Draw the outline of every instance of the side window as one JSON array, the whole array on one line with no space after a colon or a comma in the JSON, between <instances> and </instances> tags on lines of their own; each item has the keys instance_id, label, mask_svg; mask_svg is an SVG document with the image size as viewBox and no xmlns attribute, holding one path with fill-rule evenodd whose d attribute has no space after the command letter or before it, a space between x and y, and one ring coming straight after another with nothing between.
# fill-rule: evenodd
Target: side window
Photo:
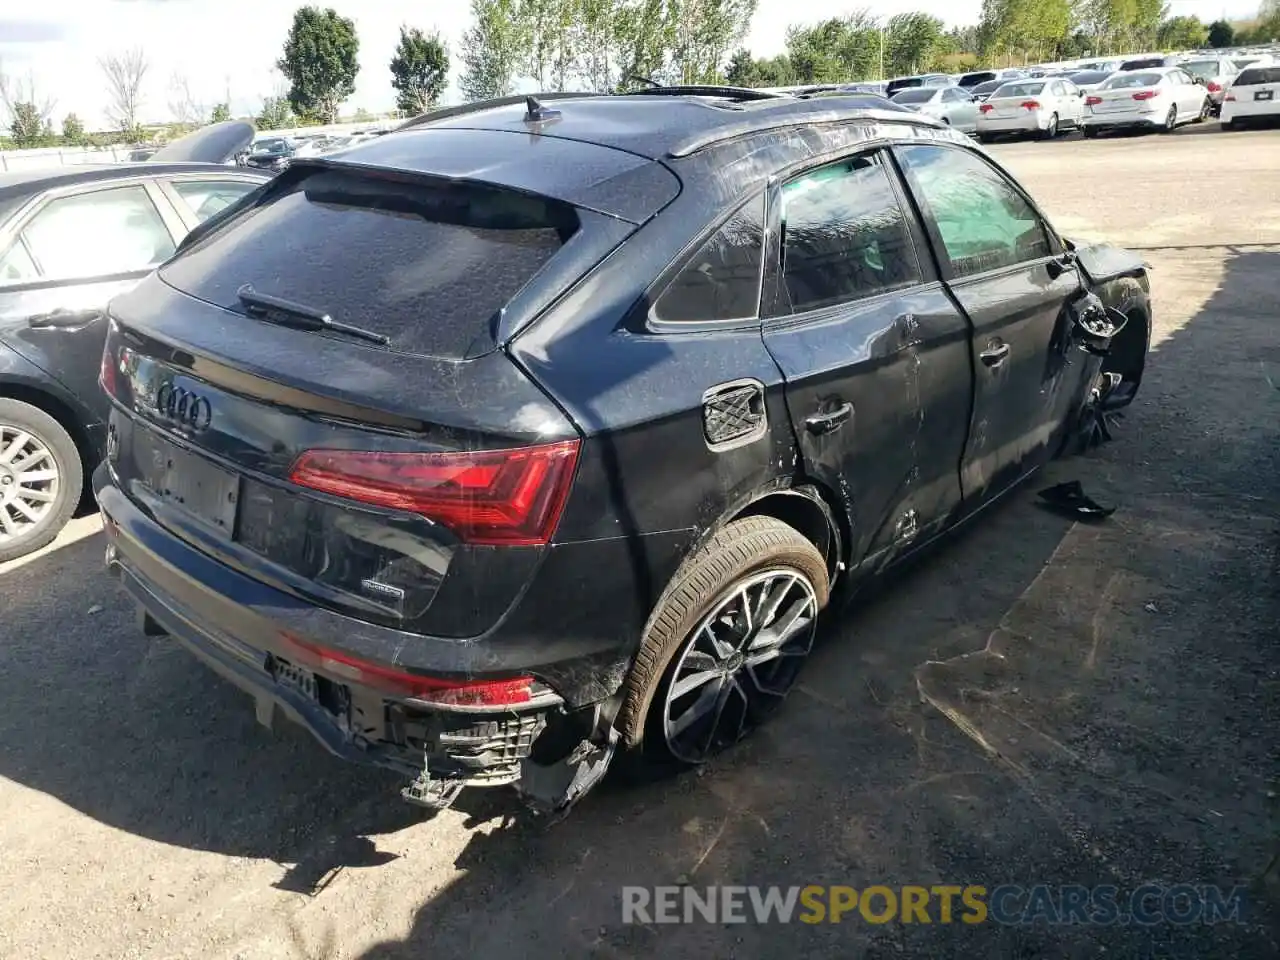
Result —
<instances>
[{"instance_id":1,"label":"side window","mask_svg":"<svg viewBox=\"0 0 1280 960\"><path fill-rule=\"evenodd\" d=\"M203 181L189 180L179 180L170 182L172 187L199 221L202 222L231 204L255 188L256 183L240 180Z\"/></svg>"},{"instance_id":2,"label":"side window","mask_svg":"<svg viewBox=\"0 0 1280 960\"><path fill-rule=\"evenodd\" d=\"M800 312L832 305L922 281L912 237L882 158L873 154L848 159L806 173L785 184L782 193L782 282L784 298L781 312Z\"/></svg>"},{"instance_id":3,"label":"side window","mask_svg":"<svg viewBox=\"0 0 1280 960\"><path fill-rule=\"evenodd\" d=\"M39 279L39 274L36 267L21 240L15 240L9 250L0 257L0 287L7 285L31 282Z\"/></svg>"},{"instance_id":4,"label":"side window","mask_svg":"<svg viewBox=\"0 0 1280 960\"><path fill-rule=\"evenodd\" d=\"M971 151L928 145L903 147L900 156L913 177L920 203L931 212L955 275L963 277L1049 256L1051 252L1045 227L1030 205L1005 177Z\"/></svg>"},{"instance_id":5,"label":"side window","mask_svg":"<svg viewBox=\"0 0 1280 960\"><path fill-rule=\"evenodd\" d=\"M140 184L59 198L46 204L23 230L22 237L45 279L67 279L106 276L144 270L159 264L175 251L173 239L146 191Z\"/></svg>"},{"instance_id":6,"label":"side window","mask_svg":"<svg viewBox=\"0 0 1280 960\"><path fill-rule=\"evenodd\" d=\"M654 307L654 319L669 322L706 322L753 318L758 317L763 237L763 196L758 196L745 205L705 242L658 297Z\"/></svg>"}]
</instances>

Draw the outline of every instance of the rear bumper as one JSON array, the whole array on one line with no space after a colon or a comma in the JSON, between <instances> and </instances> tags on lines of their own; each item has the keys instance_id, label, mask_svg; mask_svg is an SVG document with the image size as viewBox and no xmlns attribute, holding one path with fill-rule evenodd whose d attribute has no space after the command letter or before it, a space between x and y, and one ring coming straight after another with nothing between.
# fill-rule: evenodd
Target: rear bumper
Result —
<instances>
[{"instance_id":1,"label":"rear bumper","mask_svg":"<svg viewBox=\"0 0 1280 960\"><path fill-rule=\"evenodd\" d=\"M1110 117L1085 117L1081 126L1096 130L1133 129L1152 129L1161 126L1163 122L1163 116L1155 114L1125 114L1120 116Z\"/></svg>"},{"instance_id":2,"label":"rear bumper","mask_svg":"<svg viewBox=\"0 0 1280 960\"><path fill-rule=\"evenodd\" d=\"M293 609L302 602L218 564L155 524L113 484L106 464L93 475L108 541L107 565L140 607L146 632L169 634L214 671L252 697L259 721L270 727L279 714L307 729L327 750L343 759L386 767L410 775L420 774L426 764L433 776L470 785L495 785L515 782L535 740L553 717L565 715L560 698L551 691L537 693L531 703L497 708L444 707L402 697L295 665L289 639L308 639L283 627L271 614ZM338 615L313 609L318 620Z\"/></svg>"},{"instance_id":3,"label":"rear bumper","mask_svg":"<svg viewBox=\"0 0 1280 960\"><path fill-rule=\"evenodd\" d=\"M1039 132L1047 128L1048 117L1025 116L1021 117L986 119L980 118L977 123L977 130L979 134L995 135L1028 134Z\"/></svg>"}]
</instances>

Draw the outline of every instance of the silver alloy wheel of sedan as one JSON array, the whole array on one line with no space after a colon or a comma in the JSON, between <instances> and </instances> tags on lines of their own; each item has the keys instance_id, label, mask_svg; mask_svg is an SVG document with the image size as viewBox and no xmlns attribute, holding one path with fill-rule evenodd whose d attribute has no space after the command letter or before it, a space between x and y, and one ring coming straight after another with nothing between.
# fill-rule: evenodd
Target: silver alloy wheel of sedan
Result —
<instances>
[{"instance_id":1,"label":"silver alloy wheel of sedan","mask_svg":"<svg viewBox=\"0 0 1280 960\"><path fill-rule=\"evenodd\" d=\"M50 514L58 498L60 478L57 462L51 449L41 438L19 426L0 423L0 547L29 533Z\"/></svg>"},{"instance_id":2,"label":"silver alloy wheel of sedan","mask_svg":"<svg viewBox=\"0 0 1280 960\"><path fill-rule=\"evenodd\" d=\"M770 569L744 579L704 617L692 633L672 673L664 704L663 729L667 748L679 761L694 764L703 762L720 749L742 738L789 690L814 642L818 609L814 587L803 574L793 569Z\"/></svg>"}]
</instances>

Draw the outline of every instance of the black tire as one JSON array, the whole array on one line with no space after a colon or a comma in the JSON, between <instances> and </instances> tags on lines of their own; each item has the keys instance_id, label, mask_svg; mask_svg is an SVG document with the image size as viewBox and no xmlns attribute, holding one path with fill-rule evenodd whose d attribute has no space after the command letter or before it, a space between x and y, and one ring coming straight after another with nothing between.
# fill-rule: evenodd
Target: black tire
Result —
<instances>
[{"instance_id":1,"label":"black tire","mask_svg":"<svg viewBox=\"0 0 1280 960\"><path fill-rule=\"evenodd\" d=\"M993 143L995 139L992 135L979 133L981 134L977 134L977 139L980 143L985 145Z\"/></svg>"},{"instance_id":2,"label":"black tire","mask_svg":"<svg viewBox=\"0 0 1280 960\"><path fill-rule=\"evenodd\" d=\"M43 547L55 538L73 514L81 498L84 476L80 455L72 438L58 421L37 407L12 399L0 398L0 428L12 428L28 434L49 451L56 466L58 476L52 483L54 490L52 503L38 521L20 527L16 508L0 494L0 510L6 511L6 520L20 533L10 534L0 525L0 562L17 559ZM15 474L1 466L0 486L10 487L16 483Z\"/></svg>"},{"instance_id":3,"label":"black tire","mask_svg":"<svg viewBox=\"0 0 1280 960\"><path fill-rule=\"evenodd\" d=\"M746 583L774 571L802 577L812 589L816 618L829 599L828 572L824 558L815 545L789 525L769 516L754 516L729 523L683 564L664 592L648 622L642 642L622 691L622 703L616 723L633 769L694 765L695 761L673 755L663 734L665 702L672 678L683 658L676 656L695 643L698 625ZM770 711L754 711L747 705L742 713L752 715L752 728ZM708 758L726 744L709 749Z\"/></svg>"},{"instance_id":4,"label":"black tire","mask_svg":"<svg viewBox=\"0 0 1280 960\"><path fill-rule=\"evenodd\" d=\"M1081 128L1083 137L1087 139L1092 139L1097 137L1098 133L1097 127L1084 126Z\"/></svg>"},{"instance_id":5,"label":"black tire","mask_svg":"<svg viewBox=\"0 0 1280 960\"><path fill-rule=\"evenodd\" d=\"M1042 134L1042 139L1049 140L1053 140L1057 138L1059 131L1059 116L1055 113L1051 115L1048 126Z\"/></svg>"},{"instance_id":6,"label":"black tire","mask_svg":"<svg viewBox=\"0 0 1280 960\"><path fill-rule=\"evenodd\" d=\"M1202 105L1202 109L1196 121L1198 123L1203 123L1213 116L1213 105L1211 97L1206 97Z\"/></svg>"},{"instance_id":7,"label":"black tire","mask_svg":"<svg viewBox=\"0 0 1280 960\"><path fill-rule=\"evenodd\" d=\"M1169 134L1173 133L1176 129L1177 123L1177 108L1174 104L1169 110L1164 121L1164 123L1160 129L1162 133Z\"/></svg>"},{"instance_id":8,"label":"black tire","mask_svg":"<svg viewBox=\"0 0 1280 960\"><path fill-rule=\"evenodd\" d=\"M1242 125L1237 120L1232 120L1222 123L1222 127L1225 131L1232 132L1237 132L1242 129Z\"/></svg>"}]
</instances>

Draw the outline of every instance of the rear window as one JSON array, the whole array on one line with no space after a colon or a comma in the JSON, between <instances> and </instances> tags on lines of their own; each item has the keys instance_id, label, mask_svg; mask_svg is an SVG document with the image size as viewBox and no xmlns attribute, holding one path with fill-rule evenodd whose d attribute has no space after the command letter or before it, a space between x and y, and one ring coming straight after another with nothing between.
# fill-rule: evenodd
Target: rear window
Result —
<instances>
[{"instance_id":1,"label":"rear window","mask_svg":"<svg viewBox=\"0 0 1280 960\"><path fill-rule=\"evenodd\" d=\"M902 104L921 103L930 102L938 93L938 89L918 87L900 91L891 98L894 102Z\"/></svg>"},{"instance_id":2,"label":"rear window","mask_svg":"<svg viewBox=\"0 0 1280 960\"><path fill-rule=\"evenodd\" d=\"M1041 82L1016 82L1004 84L993 93L991 99L1025 97L1039 95L1044 89L1045 84Z\"/></svg>"},{"instance_id":3,"label":"rear window","mask_svg":"<svg viewBox=\"0 0 1280 960\"><path fill-rule=\"evenodd\" d=\"M1002 85L1001 81L995 80L991 80L979 84L971 88L970 92L974 95L982 95L992 93Z\"/></svg>"},{"instance_id":4,"label":"rear window","mask_svg":"<svg viewBox=\"0 0 1280 960\"><path fill-rule=\"evenodd\" d=\"M1097 84L1101 82L1112 74L1106 71L1085 71L1070 75L1068 79L1077 85L1088 84Z\"/></svg>"},{"instance_id":5,"label":"rear window","mask_svg":"<svg viewBox=\"0 0 1280 960\"><path fill-rule=\"evenodd\" d=\"M449 183L401 183L335 170L296 170L294 182L283 183L263 203L237 215L167 264L160 274L166 282L198 298L238 312L242 308L236 292L247 283L258 293L282 298L389 337L391 350L452 359L474 355L478 340L489 349L496 315L549 261L578 228L578 217L571 206L497 188Z\"/></svg>"},{"instance_id":6,"label":"rear window","mask_svg":"<svg viewBox=\"0 0 1280 960\"><path fill-rule=\"evenodd\" d=\"M965 74L959 80L958 85L962 87L970 87L996 79L995 73L988 71Z\"/></svg>"},{"instance_id":7,"label":"rear window","mask_svg":"<svg viewBox=\"0 0 1280 960\"><path fill-rule=\"evenodd\" d=\"M1241 72L1233 82L1233 86L1247 86L1265 84L1280 83L1280 66L1248 68Z\"/></svg>"},{"instance_id":8,"label":"rear window","mask_svg":"<svg viewBox=\"0 0 1280 960\"><path fill-rule=\"evenodd\" d=\"M1157 58L1145 58L1127 61L1123 63L1120 69L1124 71L1164 66L1164 58L1159 57Z\"/></svg>"},{"instance_id":9,"label":"rear window","mask_svg":"<svg viewBox=\"0 0 1280 960\"><path fill-rule=\"evenodd\" d=\"M1164 74L1154 73L1128 73L1116 75L1101 86L1105 89L1132 89L1156 86L1160 84L1164 78Z\"/></svg>"},{"instance_id":10,"label":"rear window","mask_svg":"<svg viewBox=\"0 0 1280 960\"><path fill-rule=\"evenodd\" d=\"M1220 73L1220 63L1216 60L1207 60L1203 61L1192 61L1180 63L1179 66L1194 77L1207 80L1217 77Z\"/></svg>"}]
</instances>

